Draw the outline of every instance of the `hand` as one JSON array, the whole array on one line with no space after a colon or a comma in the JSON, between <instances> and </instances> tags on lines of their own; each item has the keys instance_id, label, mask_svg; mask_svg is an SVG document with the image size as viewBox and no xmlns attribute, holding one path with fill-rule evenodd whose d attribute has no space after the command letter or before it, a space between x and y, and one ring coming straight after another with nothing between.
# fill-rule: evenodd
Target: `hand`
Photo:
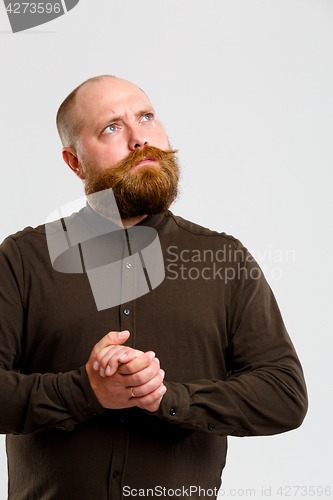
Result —
<instances>
[{"instance_id":1,"label":"hand","mask_svg":"<svg viewBox=\"0 0 333 500\"><path fill-rule=\"evenodd\" d=\"M164 371L160 369L159 362L152 351L145 353L120 344L127 340L130 334L126 332L110 332L96 344L86 365L86 369L92 389L103 407L113 409L125 408L135 406L151 411L157 411L166 388L163 384Z\"/></svg>"},{"instance_id":2,"label":"hand","mask_svg":"<svg viewBox=\"0 0 333 500\"><path fill-rule=\"evenodd\" d=\"M125 352L118 346L109 346L98 353L93 369L98 370L102 377L110 377L117 371L118 373L126 376L126 382L129 386L132 398L131 400L132 406L137 406L153 412L158 409L162 398L166 388L163 383L165 372L160 367L159 361L151 351L146 353L127 347Z\"/></svg>"}]
</instances>

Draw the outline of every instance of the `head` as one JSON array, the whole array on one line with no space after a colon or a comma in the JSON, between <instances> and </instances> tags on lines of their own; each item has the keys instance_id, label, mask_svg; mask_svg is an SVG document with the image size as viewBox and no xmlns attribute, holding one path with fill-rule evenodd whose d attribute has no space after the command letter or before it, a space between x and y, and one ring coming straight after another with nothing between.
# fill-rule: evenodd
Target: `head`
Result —
<instances>
[{"instance_id":1,"label":"head","mask_svg":"<svg viewBox=\"0 0 333 500\"><path fill-rule=\"evenodd\" d=\"M179 169L165 132L146 94L133 83L111 76L103 76L88 80L75 89L65 100L60 107L57 116L57 126L63 145L63 159L72 170L84 183L86 194L90 194L110 188L113 190L121 217L128 218L166 211L176 196L179 176Z\"/></svg>"}]
</instances>

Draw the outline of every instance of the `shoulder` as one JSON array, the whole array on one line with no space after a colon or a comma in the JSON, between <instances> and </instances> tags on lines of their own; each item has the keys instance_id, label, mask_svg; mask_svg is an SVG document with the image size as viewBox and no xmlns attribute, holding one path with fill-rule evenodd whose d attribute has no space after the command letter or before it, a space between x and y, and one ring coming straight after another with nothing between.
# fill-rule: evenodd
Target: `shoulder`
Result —
<instances>
[{"instance_id":1,"label":"shoulder","mask_svg":"<svg viewBox=\"0 0 333 500\"><path fill-rule=\"evenodd\" d=\"M184 237L187 234L205 240L215 241L219 244L226 244L237 247L242 246L241 242L238 239L231 235L229 235L224 232L219 232L187 220L179 216L175 215L169 210L165 215L168 225L173 226L175 230L179 230L179 231L184 233Z\"/></svg>"},{"instance_id":2,"label":"shoulder","mask_svg":"<svg viewBox=\"0 0 333 500\"><path fill-rule=\"evenodd\" d=\"M29 226L13 234L7 236L3 241L0 246L0 254L7 256L11 259L19 256L23 249L26 245L31 246L31 244L37 244L37 242L41 242L45 237L45 225L41 225L34 228Z\"/></svg>"},{"instance_id":3,"label":"shoulder","mask_svg":"<svg viewBox=\"0 0 333 500\"><path fill-rule=\"evenodd\" d=\"M34 227L29 226L25 228L7 236L4 241L4 243L8 241L13 241L18 242L27 238L39 235L45 235L45 224Z\"/></svg>"},{"instance_id":4,"label":"shoulder","mask_svg":"<svg viewBox=\"0 0 333 500\"><path fill-rule=\"evenodd\" d=\"M37 227L28 226L25 228L7 236L2 242L1 246L10 244L15 243L19 246L32 241L45 240L47 235L62 231L67 227L71 225L76 218L81 215L81 210L80 212L76 212L71 215L57 220L47 221L46 223L36 226Z\"/></svg>"},{"instance_id":5,"label":"shoulder","mask_svg":"<svg viewBox=\"0 0 333 500\"><path fill-rule=\"evenodd\" d=\"M54 238L64 240L64 231L76 218L80 211L62 219L55 220L33 227L29 226L6 237L0 245L0 257L10 262L23 261L27 263L31 260L39 259L44 260L49 258L49 245L54 243Z\"/></svg>"}]
</instances>

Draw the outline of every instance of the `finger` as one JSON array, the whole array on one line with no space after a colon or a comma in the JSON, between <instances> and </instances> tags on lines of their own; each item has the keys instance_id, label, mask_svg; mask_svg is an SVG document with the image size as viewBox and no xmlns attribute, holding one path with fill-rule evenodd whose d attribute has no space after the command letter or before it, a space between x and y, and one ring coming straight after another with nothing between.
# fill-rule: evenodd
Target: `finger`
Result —
<instances>
[{"instance_id":1,"label":"finger","mask_svg":"<svg viewBox=\"0 0 333 500\"><path fill-rule=\"evenodd\" d=\"M100 374L102 376L112 376L117 370L120 364L126 363L143 354L143 352L135 350L127 346L114 346L111 348L107 349L104 355L100 361L99 360ZM100 352L104 353L104 350ZM96 359L98 359L99 354Z\"/></svg>"},{"instance_id":2,"label":"finger","mask_svg":"<svg viewBox=\"0 0 333 500\"><path fill-rule=\"evenodd\" d=\"M135 387L129 387L131 393L131 397L140 398L149 394L153 392L159 387L162 385L165 374L165 372L161 369L160 369L156 376L148 382L145 384Z\"/></svg>"},{"instance_id":3,"label":"finger","mask_svg":"<svg viewBox=\"0 0 333 500\"><path fill-rule=\"evenodd\" d=\"M158 374L160 369L160 365L159 361L156 357L149 366L133 374L125 376L126 378L126 383L127 387L135 387L143 385L147 383L151 380Z\"/></svg>"},{"instance_id":4,"label":"finger","mask_svg":"<svg viewBox=\"0 0 333 500\"><path fill-rule=\"evenodd\" d=\"M145 353L141 351L130 348L124 353L124 354L119 357L117 369L119 370L119 367L123 364L125 364L140 356ZM106 366L106 372L107 375L111 375L110 370L108 370L108 366Z\"/></svg>"},{"instance_id":5,"label":"finger","mask_svg":"<svg viewBox=\"0 0 333 500\"><path fill-rule=\"evenodd\" d=\"M125 350L130 348L128 346L118 345L111 345L113 346L108 346L103 349L96 355L94 363L94 368L95 370L99 370L100 366L101 366L102 362L108 359L121 350L124 352ZM105 366L102 367L105 368Z\"/></svg>"},{"instance_id":6,"label":"finger","mask_svg":"<svg viewBox=\"0 0 333 500\"><path fill-rule=\"evenodd\" d=\"M163 394L159 399L155 400L154 403L147 405L146 405L141 408L150 412L155 412L159 409L161 401L163 397Z\"/></svg>"},{"instance_id":7,"label":"finger","mask_svg":"<svg viewBox=\"0 0 333 500\"><path fill-rule=\"evenodd\" d=\"M94 370L98 371L101 367L105 369L109 359L116 353L119 353L120 357L120 349L123 356L125 352L129 354L120 362L125 363L145 353L141 352L143 351L136 350L128 346L118 345L111 345L113 346L108 346L103 349L96 355L93 365Z\"/></svg>"},{"instance_id":8,"label":"finger","mask_svg":"<svg viewBox=\"0 0 333 500\"><path fill-rule=\"evenodd\" d=\"M93 357L96 357L98 353L104 349L106 347L113 345L117 345L122 344L129 338L130 334L131 333L127 330L123 331L119 331L121 332L114 331L108 332L94 347L92 353Z\"/></svg>"},{"instance_id":9,"label":"finger","mask_svg":"<svg viewBox=\"0 0 333 500\"><path fill-rule=\"evenodd\" d=\"M138 372L151 365L151 364L155 358L155 354L153 351L149 351L127 363L120 366L118 370L119 372L120 373L124 375L131 374Z\"/></svg>"},{"instance_id":10,"label":"finger","mask_svg":"<svg viewBox=\"0 0 333 500\"><path fill-rule=\"evenodd\" d=\"M140 398L131 398L130 402L135 406L146 409L150 411L155 411L159 408L160 402L167 389L165 385L162 384L154 391L147 395Z\"/></svg>"},{"instance_id":11,"label":"finger","mask_svg":"<svg viewBox=\"0 0 333 500\"><path fill-rule=\"evenodd\" d=\"M121 358L125 356L127 351L131 349L129 346L116 345L109 348L104 349L97 355L96 360L92 368L99 370L100 376L111 375L115 373L118 367L121 362ZM107 368L107 374L105 372Z\"/></svg>"}]
</instances>

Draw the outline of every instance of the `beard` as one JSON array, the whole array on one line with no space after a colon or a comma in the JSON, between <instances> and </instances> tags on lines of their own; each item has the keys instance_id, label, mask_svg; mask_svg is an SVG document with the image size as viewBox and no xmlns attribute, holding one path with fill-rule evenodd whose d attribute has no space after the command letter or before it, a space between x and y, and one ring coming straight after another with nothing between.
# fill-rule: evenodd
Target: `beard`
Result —
<instances>
[{"instance_id":1,"label":"beard","mask_svg":"<svg viewBox=\"0 0 333 500\"><path fill-rule=\"evenodd\" d=\"M134 150L123 160L114 166L101 170L99 166L80 162L85 176L85 192L92 207L103 216L114 219L127 219L147 215L153 215L166 212L172 203L177 197L180 171L176 157L177 150L170 150L165 151L152 146L145 146L141 149ZM145 158L157 160L148 165L141 166L133 172L129 171Z\"/></svg>"}]
</instances>

